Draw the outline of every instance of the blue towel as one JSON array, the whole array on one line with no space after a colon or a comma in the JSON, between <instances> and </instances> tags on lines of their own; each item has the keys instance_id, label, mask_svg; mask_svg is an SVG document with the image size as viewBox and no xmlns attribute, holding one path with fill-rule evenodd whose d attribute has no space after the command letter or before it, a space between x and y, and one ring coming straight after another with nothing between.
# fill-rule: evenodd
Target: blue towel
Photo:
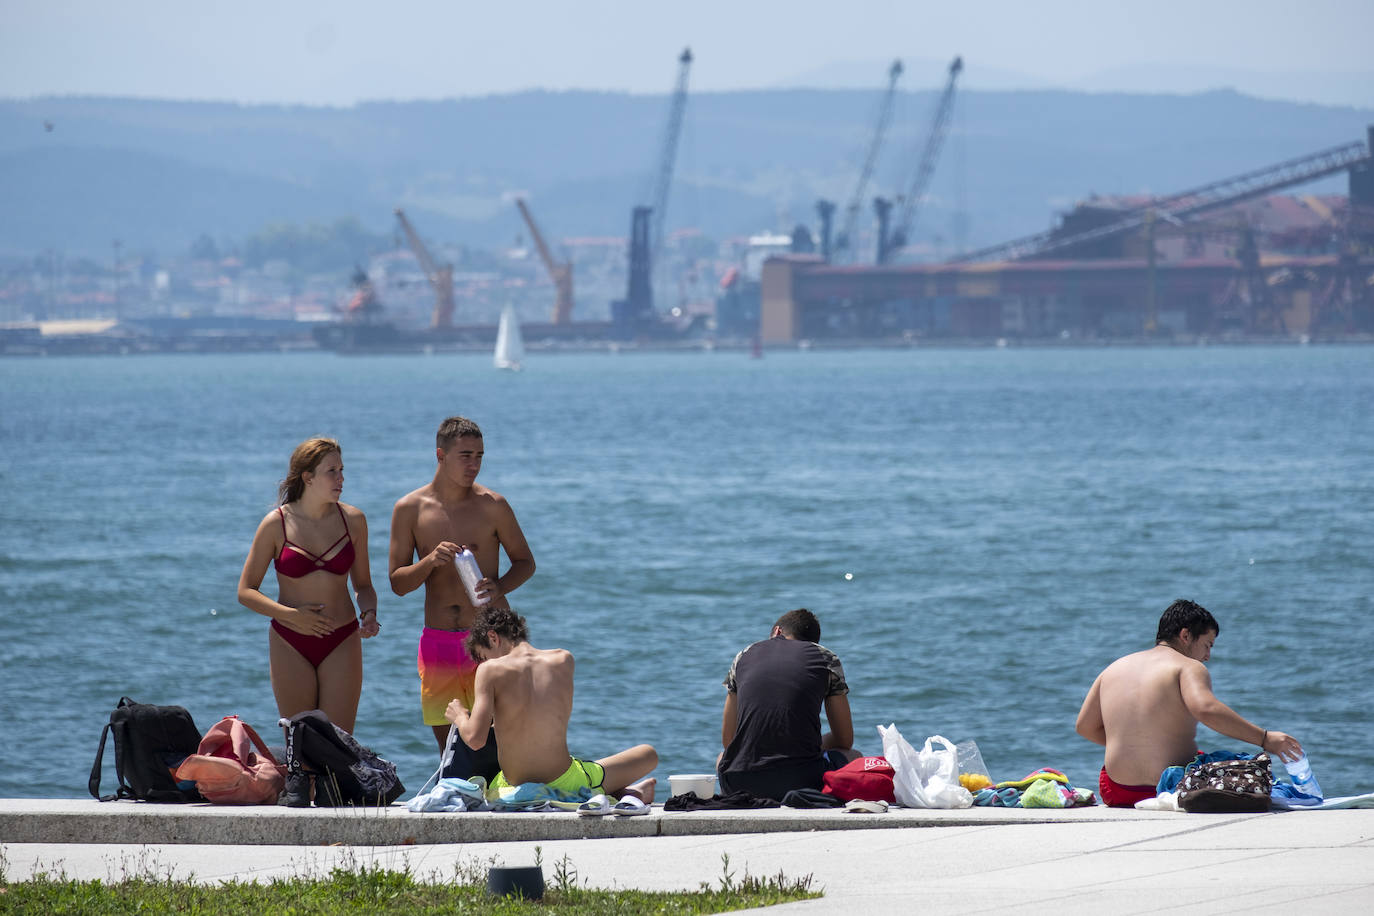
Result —
<instances>
[{"instance_id":1,"label":"blue towel","mask_svg":"<svg viewBox=\"0 0 1374 916\"><path fill-rule=\"evenodd\" d=\"M1319 796L1313 796L1303 792L1292 784L1287 782L1275 782L1271 789L1271 802L1282 808L1305 807L1315 807L1323 804L1323 798Z\"/></svg>"},{"instance_id":2,"label":"blue towel","mask_svg":"<svg viewBox=\"0 0 1374 916\"><path fill-rule=\"evenodd\" d=\"M977 806L994 807L1021 807L1021 791L1013 787L1005 787L1001 788L988 788L980 789L974 797L973 804Z\"/></svg>"},{"instance_id":3,"label":"blue towel","mask_svg":"<svg viewBox=\"0 0 1374 916\"><path fill-rule=\"evenodd\" d=\"M490 800L493 811L575 811L579 805L591 799L596 793L589 787L581 787L576 791L571 793L558 790L545 783L529 782L500 789L496 798Z\"/></svg>"}]
</instances>

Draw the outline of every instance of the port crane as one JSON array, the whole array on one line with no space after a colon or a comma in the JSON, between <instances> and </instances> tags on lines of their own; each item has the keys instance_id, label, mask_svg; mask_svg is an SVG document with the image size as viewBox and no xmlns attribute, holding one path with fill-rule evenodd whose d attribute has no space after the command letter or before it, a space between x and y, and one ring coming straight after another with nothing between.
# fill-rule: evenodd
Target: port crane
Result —
<instances>
[{"instance_id":1,"label":"port crane","mask_svg":"<svg viewBox=\"0 0 1374 916\"><path fill-rule=\"evenodd\" d=\"M401 208L396 208L394 212L412 250L420 264L435 294L435 304L430 326L437 329L451 327L455 308L453 286L453 269L451 264L437 265L428 250Z\"/></svg>"},{"instance_id":2,"label":"port crane","mask_svg":"<svg viewBox=\"0 0 1374 916\"><path fill-rule=\"evenodd\" d=\"M679 69L660 148L650 203L635 206L632 210L626 299L611 304L613 317L617 324L628 326L642 321L653 313L652 267L662 250L666 209L687 97L688 76L693 57L689 48L685 48L678 57Z\"/></svg>"},{"instance_id":3,"label":"port crane","mask_svg":"<svg viewBox=\"0 0 1374 916\"><path fill-rule=\"evenodd\" d=\"M515 203L532 237L540 257L555 288L555 301L552 316L552 323L556 325L565 325L570 322L573 305L573 269L570 261L556 261L523 197L516 197Z\"/></svg>"},{"instance_id":4,"label":"port crane","mask_svg":"<svg viewBox=\"0 0 1374 916\"><path fill-rule=\"evenodd\" d=\"M689 47L684 49L678 59L679 68L671 103L668 119L665 125L651 203L652 211L652 247L650 253L651 260L656 260L662 250L666 212L687 97L687 87L690 68L693 58Z\"/></svg>"},{"instance_id":5,"label":"port crane","mask_svg":"<svg viewBox=\"0 0 1374 916\"><path fill-rule=\"evenodd\" d=\"M938 102L917 168L900 206L890 238L880 245L879 263L885 263L896 252L908 244L919 210L925 199L947 133L954 100L957 79L963 68L962 58L957 55L949 66L946 83Z\"/></svg>"},{"instance_id":6,"label":"port crane","mask_svg":"<svg viewBox=\"0 0 1374 916\"><path fill-rule=\"evenodd\" d=\"M901 60L894 60L888 70L888 82L880 103L869 145L856 185L843 212L843 222L832 249L830 235L831 220L835 209L835 203L825 200L818 201L816 206L821 219L821 233L822 257L829 262L832 252L844 252L848 254L847 260L853 260L853 248L858 218L866 191L874 170L892 114L897 82L903 71Z\"/></svg>"}]
</instances>

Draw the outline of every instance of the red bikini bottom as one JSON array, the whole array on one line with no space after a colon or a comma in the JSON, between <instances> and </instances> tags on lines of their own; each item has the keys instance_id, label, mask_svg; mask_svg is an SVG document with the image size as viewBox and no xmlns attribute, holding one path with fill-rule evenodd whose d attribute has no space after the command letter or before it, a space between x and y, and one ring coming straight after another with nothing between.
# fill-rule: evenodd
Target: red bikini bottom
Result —
<instances>
[{"instance_id":1,"label":"red bikini bottom","mask_svg":"<svg viewBox=\"0 0 1374 916\"><path fill-rule=\"evenodd\" d=\"M344 641L355 632L359 630L359 623L356 618L340 626L325 636L316 636L301 634L286 627L274 619L270 627L281 636L283 640L316 668Z\"/></svg>"}]
</instances>

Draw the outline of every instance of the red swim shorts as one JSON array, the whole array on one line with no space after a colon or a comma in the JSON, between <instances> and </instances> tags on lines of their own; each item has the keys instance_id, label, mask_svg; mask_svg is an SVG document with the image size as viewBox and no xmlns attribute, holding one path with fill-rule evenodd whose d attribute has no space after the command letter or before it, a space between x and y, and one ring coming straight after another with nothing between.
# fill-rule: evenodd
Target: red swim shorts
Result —
<instances>
[{"instance_id":1,"label":"red swim shorts","mask_svg":"<svg viewBox=\"0 0 1374 916\"><path fill-rule=\"evenodd\" d=\"M1152 785L1120 785L1110 778L1104 766L1101 770L1099 780L1100 795L1107 806L1116 807L1133 807L1136 801L1157 797L1156 786Z\"/></svg>"}]
</instances>

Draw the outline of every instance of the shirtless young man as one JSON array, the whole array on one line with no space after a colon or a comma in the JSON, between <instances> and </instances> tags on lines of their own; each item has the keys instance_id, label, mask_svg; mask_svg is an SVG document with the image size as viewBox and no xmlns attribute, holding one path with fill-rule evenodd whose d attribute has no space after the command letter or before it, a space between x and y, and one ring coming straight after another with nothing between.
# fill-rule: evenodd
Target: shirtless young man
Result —
<instances>
[{"instance_id":1,"label":"shirtless young man","mask_svg":"<svg viewBox=\"0 0 1374 916\"><path fill-rule=\"evenodd\" d=\"M450 727L444 712L454 697L471 704L478 661L469 657L462 643L476 615L452 560L465 546L473 552L483 576L476 591L489 596L492 607L510 607L505 596L528 580L535 571L535 561L511 507L501 495L475 482L483 460L483 437L478 425L464 417L449 417L440 424L436 438L437 471L431 483L402 497L394 507L390 531L389 576L395 594L403 596L424 584L425 626L420 639L417 662L420 677L423 720L431 728L442 753ZM499 554L503 548L510 564L506 574L498 578ZM494 769L494 753L489 752L490 766Z\"/></svg>"},{"instance_id":2,"label":"shirtless young man","mask_svg":"<svg viewBox=\"0 0 1374 916\"><path fill-rule=\"evenodd\" d=\"M1082 705L1076 724L1078 734L1107 748L1098 786L1106 805L1131 808L1137 800L1155 797L1158 780L1166 767L1186 765L1197 754L1196 727L1199 721L1220 734L1255 745L1283 759L1294 759L1303 751L1297 740L1283 732L1264 729L1246 720L1214 696L1205 664L1219 632L1219 625L1208 611L1190 600L1179 599L1167 608L1160 619L1154 648L1125 656L1108 666L1094 681Z\"/></svg>"},{"instance_id":3,"label":"shirtless young man","mask_svg":"<svg viewBox=\"0 0 1374 916\"><path fill-rule=\"evenodd\" d=\"M470 655L485 661L477 669L474 702L470 705L456 698L448 706L446 714L470 748L481 747L493 725L498 732L501 770L489 785L489 793L527 782L543 783L571 795L586 787L594 794L631 795L651 804L657 780L644 778L657 766L658 758L653 746L642 744L592 762L571 757L566 738L573 702L574 657L565 649L540 650L529 644L525 618L506 608L487 607L480 610L464 642Z\"/></svg>"}]
</instances>

